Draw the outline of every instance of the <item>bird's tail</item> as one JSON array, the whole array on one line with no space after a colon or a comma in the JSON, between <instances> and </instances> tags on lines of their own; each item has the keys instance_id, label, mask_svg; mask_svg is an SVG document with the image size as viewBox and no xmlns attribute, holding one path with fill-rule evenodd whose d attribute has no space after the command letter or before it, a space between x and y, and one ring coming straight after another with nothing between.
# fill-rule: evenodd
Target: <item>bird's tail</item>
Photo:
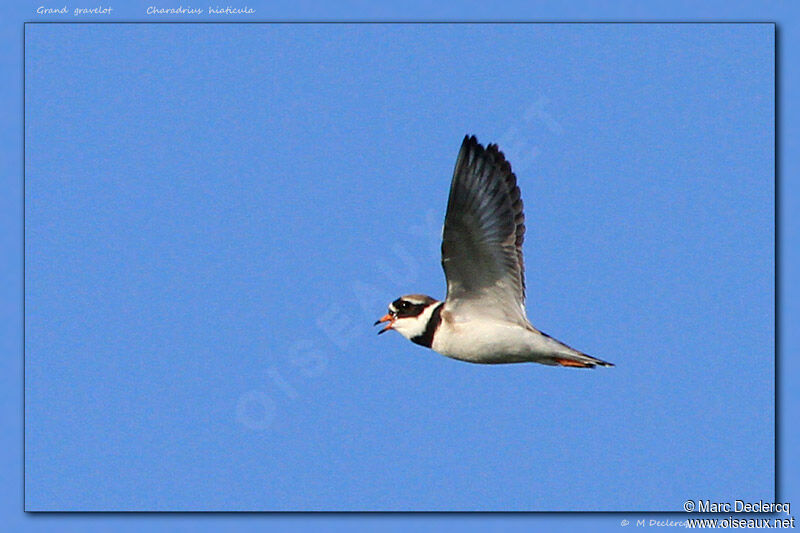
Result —
<instances>
[{"instance_id":1,"label":"bird's tail","mask_svg":"<svg viewBox=\"0 0 800 533\"><path fill-rule=\"evenodd\" d=\"M560 354L551 358L554 364L566 367L587 368L593 368L596 366L611 367L615 366L614 364L579 352L575 354Z\"/></svg>"},{"instance_id":2,"label":"bird's tail","mask_svg":"<svg viewBox=\"0 0 800 533\"><path fill-rule=\"evenodd\" d=\"M545 338L547 349L547 355L537 358L537 362L548 365L581 368L593 368L597 366L610 367L616 366L614 364L588 355L567 345L545 333L540 331L532 326L529 326L530 329Z\"/></svg>"}]
</instances>

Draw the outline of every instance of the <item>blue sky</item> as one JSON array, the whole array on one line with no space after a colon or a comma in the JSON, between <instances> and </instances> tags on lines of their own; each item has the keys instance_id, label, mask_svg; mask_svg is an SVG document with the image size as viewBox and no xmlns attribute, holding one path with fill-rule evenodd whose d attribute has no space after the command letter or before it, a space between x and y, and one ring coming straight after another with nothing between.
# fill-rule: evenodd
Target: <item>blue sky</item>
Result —
<instances>
[{"instance_id":1,"label":"blue sky","mask_svg":"<svg viewBox=\"0 0 800 533\"><path fill-rule=\"evenodd\" d=\"M28 510L558 510L677 511L687 498L773 500L774 294L773 26L769 25L282 25L28 25L26 32L26 500ZM396 296L413 291L445 296L437 243L455 156L464 133L501 145L517 173L526 205L529 315L535 326L618 367L585 372L532 365L475 366L446 359L393 335L377 337L370 325Z\"/></svg>"}]
</instances>

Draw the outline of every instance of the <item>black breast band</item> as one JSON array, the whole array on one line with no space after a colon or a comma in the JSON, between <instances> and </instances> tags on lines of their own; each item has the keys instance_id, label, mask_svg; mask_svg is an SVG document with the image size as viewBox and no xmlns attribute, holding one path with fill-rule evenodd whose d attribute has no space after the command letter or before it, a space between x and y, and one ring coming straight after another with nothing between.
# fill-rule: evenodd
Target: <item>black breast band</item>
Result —
<instances>
[{"instance_id":1,"label":"black breast band","mask_svg":"<svg viewBox=\"0 0 800 533\"><path fill-rule=\"evenodd\" d=\"M426 347L431 348L435 332L441 322L441 313L444 303L445 302L439 302L435 307L427 324L424 332L420 335L411 338L410 340L415 343Z\"/></svg>"}]
</instances>

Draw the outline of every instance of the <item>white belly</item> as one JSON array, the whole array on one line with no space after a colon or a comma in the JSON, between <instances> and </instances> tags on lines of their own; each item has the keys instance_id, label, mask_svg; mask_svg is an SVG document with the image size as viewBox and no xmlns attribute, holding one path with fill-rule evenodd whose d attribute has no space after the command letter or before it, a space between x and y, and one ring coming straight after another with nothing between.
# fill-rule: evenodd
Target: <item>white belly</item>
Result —
<instances>
[{"instance_id":1,"label":"white belly","mask_svg":"<svg viewBox=\"0 0 800 533\"><path fill-rule=\"evenodd\" d=\"M505 322L474 320L463 322L442 322L434 337L432 349L441 354L456 359L476 363L507 363L537 361L554 352L553 340L516 324Z\"/></svg>"}]
</instances>

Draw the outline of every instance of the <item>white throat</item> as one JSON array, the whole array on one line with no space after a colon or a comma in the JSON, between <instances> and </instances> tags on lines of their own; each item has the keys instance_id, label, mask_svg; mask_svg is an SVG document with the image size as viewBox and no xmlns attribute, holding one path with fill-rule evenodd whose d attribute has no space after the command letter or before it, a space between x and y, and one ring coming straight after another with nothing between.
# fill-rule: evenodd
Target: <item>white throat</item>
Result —
<instances>
[{"instance_id":1,"label":"white throat","mask_svg":"<svg viewBox=\"0 0 800 533\"><path fill-rule=\"evenodd\" d=\"M437 301L427 306L422 313L415 317L399 318L395 321L392 327L409 340L424 334L435 308L441 303Z\"/></svg>"}]
</instances>

